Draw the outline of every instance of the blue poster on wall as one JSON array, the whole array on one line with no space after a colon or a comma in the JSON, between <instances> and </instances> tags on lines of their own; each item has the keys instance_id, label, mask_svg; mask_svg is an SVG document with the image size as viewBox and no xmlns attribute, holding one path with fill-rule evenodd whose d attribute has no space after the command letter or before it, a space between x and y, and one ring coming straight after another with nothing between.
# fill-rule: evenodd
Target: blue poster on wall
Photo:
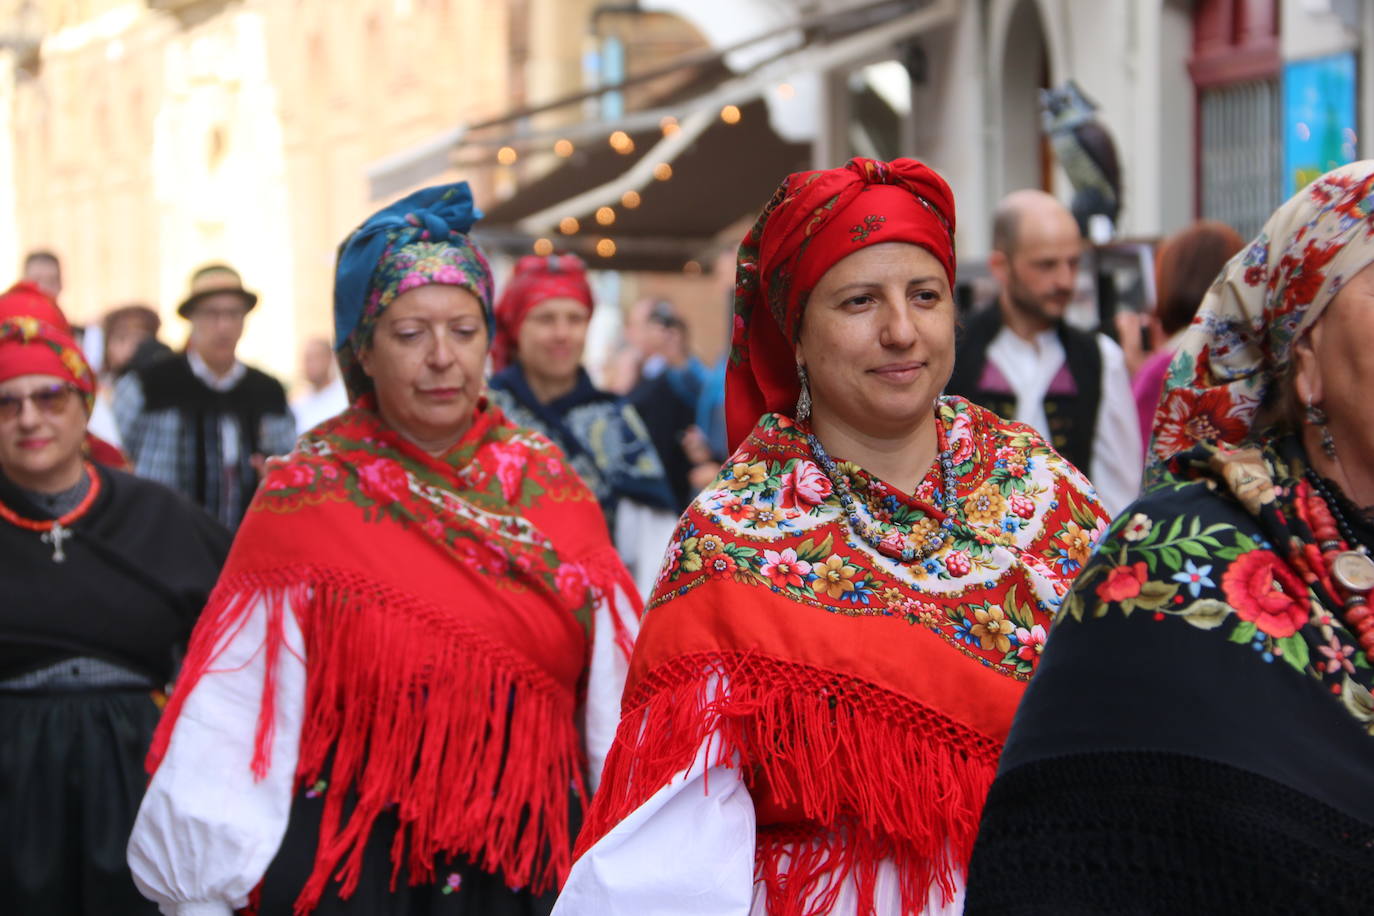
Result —
<instances>
[{"instance_id":1,"label":"blue poster on wall","mask_svg":"<svg viewBox=\"0 0 1374 916\"><path fill-rule=\"evenodd\" d=\"M1343 53L1326 57L1290 62L1284 68L1284 197L1290 196L1330 169L1354 161L1357 149L1356 118L1356 62L1354 53Z\"/></svg>"}]
</instances>

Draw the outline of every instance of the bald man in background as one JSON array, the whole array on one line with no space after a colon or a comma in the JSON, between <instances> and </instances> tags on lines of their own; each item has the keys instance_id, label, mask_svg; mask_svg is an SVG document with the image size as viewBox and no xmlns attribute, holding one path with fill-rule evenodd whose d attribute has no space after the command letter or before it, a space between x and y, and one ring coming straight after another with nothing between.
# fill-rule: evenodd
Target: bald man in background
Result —
<instances>
[{"instance_id":1,"label":"bald man in background","mask_svg":"<svg viewBox=\"0 0 1374 916\"><path fill-rule=\"evenodd\" d=\"M1105 509L1115 515L1133 500L1139 491L1142 471L1139 423L1133 424L1130 380L1121 348L1107 336L1070 327L1063 317L1073 297L1083 242L1074 216L1052 196L1037 190L1019 190L1005 197L995 211L989 270L999 285L998 302L970 319L958 342L955 368L946 392L963 396L1008 418L1031 425L1091 480Z\"/></svg>"},{"instance_id":2,"label":"bald man in background","mask_svg":"<svg viewBox=\"0 0 1374 916\"><path fill-rule=\"evenodd\" d=\"M34 284L56 302L59 298L63 287L60 259L49 250L36 250L28 253L24 261L22 279Z\"/></svg>"}]
</instances>

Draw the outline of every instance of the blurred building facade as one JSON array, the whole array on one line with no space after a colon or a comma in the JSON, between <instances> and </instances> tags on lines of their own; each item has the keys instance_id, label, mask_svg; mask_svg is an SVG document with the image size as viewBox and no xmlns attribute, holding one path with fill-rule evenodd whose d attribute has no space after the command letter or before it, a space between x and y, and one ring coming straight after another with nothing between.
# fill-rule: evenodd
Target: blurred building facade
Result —
<instances>
[{"instance_id":1,"label":"blurred building facade","mask_svg":"<svg viewBox=\"0 0 1374 916\"><path fill-rule=\"evenodd\" d=\"M988 250L990 208L1009 189L1040 186L1067 199L1072 190L1041 135L1037 91L1072 79L1099 105L1098 117L1115 138L1124 178L1121 235L1164 235L1199 215L1226 219L1247 233L1325 156L1372 155L1374 4L1350 0L651 0L615 3L570 0L0 0L0 94L0 185L14 190L0 205L0 281L28 248L47 247L62 255L68 275L63 305L83 321L122 301L148 300L170 317L191 269L208 260L231 261L264 297L244 340L246 356L290 376L301 340L328 330L334 246L372 208L422 183L466 177L492 215L490 245L505 256L557 247L579 249L594 267L635 272L607 287L617 298L668 294L702 315L696 342L708 354L724 342L719 287L700 275L719 240L737 235L787 168L837 165L850 155L918 155L944 172L959 198L961 258L978 259ZM1299 92L1349 101L1301 116Z\"/></svg>"}]
</instances>

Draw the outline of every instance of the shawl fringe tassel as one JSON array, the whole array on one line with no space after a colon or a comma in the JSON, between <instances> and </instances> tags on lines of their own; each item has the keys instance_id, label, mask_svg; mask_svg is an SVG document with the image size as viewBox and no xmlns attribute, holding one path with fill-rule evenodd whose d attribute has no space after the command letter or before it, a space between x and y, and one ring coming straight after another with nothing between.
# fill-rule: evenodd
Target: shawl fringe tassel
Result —
<instances>
[{"instance_id":1,"label":"shawl fringe tassel","mask_svg":"<svg viewBox=\"0 0 1374 916\"><path fill-rule=\"evenodd\" d=\"M461 854L516 886L542 892L562 883L570 866L570 791L585 799L584 760L574 721L575 696L510 649L462 623L451 613L356 573L314 566L244 573L222 580L203 614L177 686L155 736L146 764L152 773L165 755L175 720L190 690L247 622L250 610L262 600L267 610L266 670L251 767L257 779L268 773L275 715L276 669L284 647L284 614L290 606L302 623L308 658L307 697L296 777L298 787L324 777L328 784L314 869L295 905L297 915L312 911L332 878L340 882L339 895L347 899L357 885L366 840L380 811L393 804L400 823L392 849L392 887L406 864L411 882L432 880L438 854ZM604 569L582 565L598 594L610 597L624 572L607 581ZM615 613L618 642L628 644L629 633ZM350 788L357 800L346 818L342 809Z\"/></svg>"},{"instance_id":2,"label":"shawl fringe tassel","mask_svg":"<svg viewBox=\"0 0 1374 916\"><path fill-rule=\"evenodd\" d=\"M857 884L860 914L873 914L878 863L890 859L900 873L903 912L921 912L936 885L948 903L955 893L954 874L969 862L984 801L995 776L1000 744L908 698L847 675L751 653L707 653L679 657L649 674L625 703L620 729L607 761L602 784L578 843L578 856L691 763L708 738L707 766L738 766L739 759L753 762L744 778L751 791L787 811L787 824L760 823L756 855L756 880L765 883L769 916L821 916L830 912L847 878ZM712 683L728 685L713 699Z\"/></svg>"}]
</instances>

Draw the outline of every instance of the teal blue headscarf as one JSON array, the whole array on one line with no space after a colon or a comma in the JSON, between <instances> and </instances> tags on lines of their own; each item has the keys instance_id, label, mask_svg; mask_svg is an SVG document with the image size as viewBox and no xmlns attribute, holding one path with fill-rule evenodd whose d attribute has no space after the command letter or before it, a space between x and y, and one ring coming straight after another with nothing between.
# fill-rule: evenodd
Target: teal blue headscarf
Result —
<instances>
[{"instance_id":1,"label":"teal blue headscarf","mask_svg":"<svg viewBox=\"0 0 1374 916\"><path fill-rule=\"evenodd\" d=\"M490 339L492 331L493 280L487 260L467 234L482 214L476 207L468 183L460 182L420 190L373 214L345 240L338 252L334 293L335 345L345 383L352 397L372 390L371 382L359 365L358 353L369 344L378 318L398 295L410 289L433 283L452 285L467 289L481 302Z\"/></svg>"}]
</instances>

